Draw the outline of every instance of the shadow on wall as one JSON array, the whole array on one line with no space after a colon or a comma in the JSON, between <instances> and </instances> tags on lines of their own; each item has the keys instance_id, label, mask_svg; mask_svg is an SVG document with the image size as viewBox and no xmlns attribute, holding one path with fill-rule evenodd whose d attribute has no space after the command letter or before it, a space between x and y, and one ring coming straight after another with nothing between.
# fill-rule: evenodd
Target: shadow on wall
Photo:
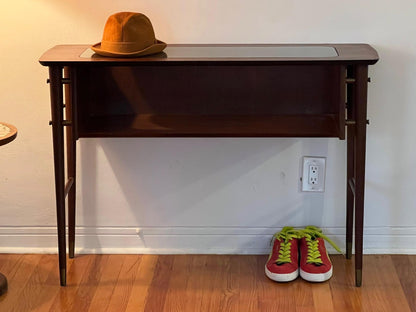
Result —
<instances>
[{"instance_id":1,"label":"shadow on wall","mask_svg":"<svg viewBox=\"0 0 416 312\"><path fill-rule=\"evenodd\" d=\"M116 179L122 194L114 194L123 197L127 207L115 207L116 213L124 210L134 216L135 220L130 220L127 226L178 227L258 227L265 231L269 228L279 228L286 225L301 226L309 224L321 224L324 206L324 193L301 195L297 188L297 176L287 183L284 171L298 172L299 161L293 159L293 152L300 147L302 153L304 149L311 151L308 141L313 140L264 138L224 138L220 139L204 138L172 138L126 139L113 139L81 140L81 153L82 185L81 192L84 222L92 229L98 226L103 226L97 197L104 192L99 188L103 181L97 181L98 174L97 169L98 151L103 152ZM328 140L322 139L318 143L320 155L326 155L328 147ZM99 246L99 241L91 236L88 245ZM247 247L251 247L259 241L254 236L252 241L246 240ZM106 224L117 227L117 221L107 220Z\"/></svg>"}]
</instances>

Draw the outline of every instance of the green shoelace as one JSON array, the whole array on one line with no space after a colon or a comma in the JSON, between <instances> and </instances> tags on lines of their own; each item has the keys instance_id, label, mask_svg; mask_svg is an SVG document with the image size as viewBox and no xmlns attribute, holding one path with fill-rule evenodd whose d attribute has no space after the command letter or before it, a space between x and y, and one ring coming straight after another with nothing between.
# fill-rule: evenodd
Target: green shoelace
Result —
<instances>
[{"instance_id":1,"label":"green shoelace","mask_svg":"<svg viewBox=\"0 0 416 312\"><path fill-rule=\"evenodd\" d=\"M318 247L319 242L316 238L321 238L325 240L333 246L338 252L342 254L342 252L336 244L326 236L322 232L322 230L314 226L308 226L304 228L306 229L300 230L302 238L304 236L307 243L308 249L307 263L318 265L324 264L321 258L321 254Z\"/></svg>"},{"instance_id":2,"label":"green shoelace","mask_svg":"<svg viewBox=\"0 0 416 312\"><path fill-rule=\"evenodd\" d=\"M319 242L316 238L321 238L325 240L333 246L338 252L342 254L342 252L336 244L325 235L322 232L322 230L315 226L308 226L303 229L299 230L295 229L292 227L284 227L281 231L274 234L272 238L271 243L276 239L281 241L279 248L279 254L275 264L279 265L287 263L291 263L291 243L293 239L299 239L304 237L307 243L308 249L307 263L318 265L322 265L323 263L319 249ZM269 260L272 255L273 250L269 256Z\"/></svg>"},{"instance_id":3,"label":"green shoelace","mask_svg":"<svg viewBox=\"0 0 416 312\"><path fill-rule=\"evenodd\" d=\"M276 264L280 265L286 263L290 263L291 261L291 256L290 258L291 250L291 245L292 239L298 239L299 237L299 230L296 230L292 227L284 227L281 231L274 234L272 238L272 242L276 239L281 241L279 251L279 255L276 261ZM270 258L272 254L272 252L269 257L270 260Z\"/></svg>"}]
</instances>

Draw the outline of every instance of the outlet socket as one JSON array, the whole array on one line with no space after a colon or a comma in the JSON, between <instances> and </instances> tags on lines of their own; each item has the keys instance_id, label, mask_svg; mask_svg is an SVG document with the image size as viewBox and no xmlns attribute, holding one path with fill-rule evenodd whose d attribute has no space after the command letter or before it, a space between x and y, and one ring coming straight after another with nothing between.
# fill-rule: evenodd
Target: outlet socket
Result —
<instances>
[{"instance_id":1,"label":"outlet socket","mask_svg":"<svg viewBox=\"0 0 416 312\"><path fill-rule=\"evenodd\" d=\"M314 157L304 156L303 159L303 166L302 179L301 177L302 183L302 191L307 192L324 192L325 186L326 157Z\"/></svg>"}]
</instances>

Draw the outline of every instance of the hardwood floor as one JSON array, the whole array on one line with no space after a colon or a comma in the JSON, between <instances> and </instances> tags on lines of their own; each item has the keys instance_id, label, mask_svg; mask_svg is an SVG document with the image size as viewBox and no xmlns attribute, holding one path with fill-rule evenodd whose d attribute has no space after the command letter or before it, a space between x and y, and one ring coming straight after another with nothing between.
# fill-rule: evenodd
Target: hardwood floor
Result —
<instances>
[{"instance_id":1,"label":"hardwood floor","mask_svg":"<svg viewBox=\"0 0 416 312\"><path fill-rule=\"evenodd\" d=\"M9 291L0 298L0 312L16 311L20 312L33 311L153 311L158 312L169 311L239 311L321 311L416 311L416 256L394 255L374 255L364 256L363 286L359 288L354 287L354 270L353 261L346 260L341 256L332 256L334 267L334 275L329 282L317 284L308 283L299 278L293 282L281 284L270 281L264 274L264 266L267 256L219 255L80 255L68 261L68 287L59 287L57 255L34 255L0 254L0 272L7 277L9 284Z\"/></svg>"}]
</instances>

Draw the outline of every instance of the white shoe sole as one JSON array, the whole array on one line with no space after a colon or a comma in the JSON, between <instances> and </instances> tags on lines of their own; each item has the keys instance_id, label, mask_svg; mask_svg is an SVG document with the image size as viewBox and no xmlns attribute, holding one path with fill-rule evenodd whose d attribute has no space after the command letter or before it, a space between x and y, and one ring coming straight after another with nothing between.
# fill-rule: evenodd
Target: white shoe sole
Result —
<instances>
[{"instance_id":1,"label":"white shoe sole","mask_svg":"<svg viewBox=\"0 0 416 312\"><path fill-rule=\"evenodd\" d=\"M301 269L300 270L300 276L305 280L311 282L323 282L329 280L332 276L333 271L331 266L331 268L328 272L324 273L315 274L306 272Z\"/></svg>"},{"instance_id":2,"label":"white shoe sole","mask_svg":"<svg viewBox=\"0 0 416 312\"><path fill-rule=\"evenodd\" d=\"M283 274L278 274L270 272L267 268L266 266L265 269L265 273L267 277L274 281L279 282L287 282L295 280L299 275L299 269L291 273Z\"/></svg>"}]
</instances>

